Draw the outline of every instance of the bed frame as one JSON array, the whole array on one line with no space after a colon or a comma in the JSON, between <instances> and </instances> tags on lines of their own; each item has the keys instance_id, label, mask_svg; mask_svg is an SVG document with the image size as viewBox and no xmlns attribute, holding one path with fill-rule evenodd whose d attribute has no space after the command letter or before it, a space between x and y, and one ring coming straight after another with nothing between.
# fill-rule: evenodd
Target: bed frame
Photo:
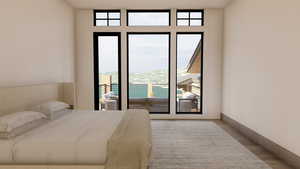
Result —
<instances>
[{"instance_id":1,"label":"bed frame","mask_svg":"<svg viewBox=\"0 0 300 169\"><path fill-rule=\"evenodd\" d=\"M22 111L26 110L35 105L40 104L47 101L56 100L62 101L74 106L75 104L75 87L73 83L49 83L47 84L40 84L34 85L18 86L0 87L0 116L6 114L18 111ZM12 165L0 164L0 169L103 169L106 167L103 165L44 165Z\"/></svg>"}]
</instances>

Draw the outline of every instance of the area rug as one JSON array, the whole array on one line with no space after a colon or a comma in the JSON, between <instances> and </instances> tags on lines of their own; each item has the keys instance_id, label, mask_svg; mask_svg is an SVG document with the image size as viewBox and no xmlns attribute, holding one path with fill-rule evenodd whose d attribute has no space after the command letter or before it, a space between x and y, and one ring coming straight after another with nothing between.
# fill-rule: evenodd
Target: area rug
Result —
<instances>
[{"instance_id":1,"label":"area rug","mask_svg":"<svg viewBox=\"0 0 300 169\"><path fill-rule=\"evenodd\" d=\"M213 122L209 121L165 121L151 121L153 132L153 145L152 156L150 165L150 169L272 169L227 133Z\"/></svg>"}]
</instances>

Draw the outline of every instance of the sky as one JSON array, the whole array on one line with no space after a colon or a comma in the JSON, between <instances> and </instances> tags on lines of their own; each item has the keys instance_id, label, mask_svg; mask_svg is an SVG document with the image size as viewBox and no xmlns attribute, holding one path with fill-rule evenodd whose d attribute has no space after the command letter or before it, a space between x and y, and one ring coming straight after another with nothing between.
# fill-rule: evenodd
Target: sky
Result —
<instances>
[{"instance_id":1,"label":"sky","mask_svg":"<svg viewBox=\"0 0 300 169\"><path fill-rule=\"evenodd\" d=\"M165 34L153 34L149 35L141 34L130 34L129 37L129 73L139 73L148 72L156 70L168 70L169 52L169 35ZM99 72L102 73L113 72L117 72L118 68L118 37L110 36L103 36L99 38ZM196 48L201 39L201 35L197 34L192 35L188 34L179 34L178 37L177 60L177 64L178 68L182 69L186 68L186 67ZM163 17L160 19L154 19L160 17L151 17L148 21L159 23L163 23ZM133 20L141 23L141 25L145 24L145 20L141 17L137 17ZM147 17L147 14L143 15Z\"/></svg>"},{"instance_id":2,"label":"sky","mask_svg":"<svg viewBox=\"0 0 300 169\"><path fill-rule=\"evenodd\" d=\"M99 73L116 72L118 71L118 37L116 36L100 36L99 38L98 36L99 46Z\"/></svg>"},{"instance_id":3,"label":"sky","mask_svg":"<svg viewBox=\"0 0 300 169\"><path fill-rule=\"evenodd\" d=\"M160 70L164 69L168 70L169 52L169 36L170 35L166 34L136 35L138 34L134 35L129 35L129 72L132 73L139 73L148 72L156 70Z\"/></svg>"},{"instance_id":4,"label":"sky","mask_svg":"<svg viewBox=\"0 0 300 169\"><path fill-rule=\"evenodd\" d=\"M179 34L177 39L178 43L177 48L177 67L181 69L186 69L188 64L196 49L201 39L201 35L199 34Z\"/></svg>"}]
</instances>

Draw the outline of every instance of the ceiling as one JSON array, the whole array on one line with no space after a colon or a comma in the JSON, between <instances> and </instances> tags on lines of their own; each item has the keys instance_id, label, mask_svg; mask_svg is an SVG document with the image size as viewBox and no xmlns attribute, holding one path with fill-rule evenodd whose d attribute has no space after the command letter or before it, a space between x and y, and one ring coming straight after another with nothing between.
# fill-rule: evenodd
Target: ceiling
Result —
<instances>
[{"instance_id":1,"label":"ceiling","mask_svg":"<svg viewBox=\"0 0 300 169\"><path fill-rule=\"evenodd\" d=\"M130 9L165 9L174 8L187 9L192 8L190 9L201 8L224 8L229 1L232 1L230 0L66 0L69 4L76 8L87 9L119 9L123 8Z\"/></svg>"}]
</instances>

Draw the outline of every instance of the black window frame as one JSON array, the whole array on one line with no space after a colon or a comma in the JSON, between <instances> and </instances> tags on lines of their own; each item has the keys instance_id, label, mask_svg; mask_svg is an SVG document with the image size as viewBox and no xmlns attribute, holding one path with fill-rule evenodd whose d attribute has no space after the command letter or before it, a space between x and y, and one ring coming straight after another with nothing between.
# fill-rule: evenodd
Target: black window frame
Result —
<instances>
[{"instance_id":1,"label":"black window frame","mask_svg":"<svg viewBox=\"0 0 300 169\"><path fill-rule=\"evenodd\" d=\"M99 95L99 47L98 37L103 36L117 36L118 38L118 72L119 94L119 101L118 110L122 110L122 81L121 77L122 73L121 54L121 32L94 32L93 35L93 40L94 48L93 46L94 52L94 95L94 109L97 111L101 110L100 109L100 105L99 100L100 96Z\"/></svg>"},{"instance_id":2,"label":"black window frame","mask_svg":"<svg viewBox=\"0 0 300 169\"><path fill-rule=\"evenodd\" d=\"M161 27L159 26L166 27L171 26L171 11L170 9L160 10L142 10L138 9L140 10L127 10L126 13L126 23L127 21L126 25L132 27L132 26L135 27L133 26L140 27L145 26L145 27L149 26L149 27L153 26L154 27ZM130 12L135 13L150 13L163 12L167 12L169 16L168 18L169 20L169 24L167 25L129 25L129 13L132 13Z\"/></svg>"},{"instance_id":3,"label":"black window frame","mask_svg":"<svg viewBox=\"0 0 300 169\"><path fill-rule=\"evenodd\" d=\"M177 9L176 14L176 26L186 26L190 27L193 26L191 27L196 26L204 26L205 22L204 24L205 14L205 10L203 9ZM191 13L192 12L201 12L202 14L202 18L192 18L190 17ZM188 12L188 18L179 18L178 15L179 12ZM201 25L193 25L189 24L191 23L191 20L201 20ZM186 20L188 21L188 25L178 25L178 21L180 20Z\"/></svg>"},{"instance_id":4,"label":"black window frame","mask_svg":"<svg viewBox=\"0 0 300 169\"><path fill-rule=\"evenodd\" d=\"M203 115L203 83L204 77L203 79L204 69L204 36L204 32L176 32L176 68L176 104L176 112L175 110L176 115ZM201 80L200 85L200 95L201 93L200 100L200 104L201 102L200 108L200 112L179 112L178 109L177 95L178 81L177 83L178 77L177 75L178 71L178 64L177 66L178 58L178 35L192 35L195 34L201 35L201 41L200 39L201 47L201 71L200 69L201 73L200 80Z\"/></svg>"},{"instance_id":5,"label":"black window frame","mask_svg":"<svg viewBox=\"0 0 300 169\"><path fill-rule=\"evenodd\" d=\"M110 27L109 22L109 21L114 20L118 20L120 21L120 25L118 26L110 26L113 27L120 27L122 23L121 22L121 10L94 10L94 26L105 27ZM103 20L107 21L107 25L105 26L100 26L96 24L97 20ZM120 14L120 18L109 18L109 13L114 13L117 12ZM102 19L101 17L101 19L96 17L97 12L98 13L107 13L107 17Z\"/></svg>"},{"instance_id":6,"label":"black window frame","mask_svg":"<svg viewBox=\"0 0 300 169\"><path fill-rule=\"evenodd\" d=\"M168 52L169 50L168 63L169 63L168 66L168 112L148 112L151 114L166 114L170 115L171 113L171 76L171 32L127 32L127 109L130 109L129 87L130 82L129 79L129 58L130 60L129 53L129 36L132 35L157 35L168 35L169 39L169 47Z\"/></svg>"}]
</instances>

